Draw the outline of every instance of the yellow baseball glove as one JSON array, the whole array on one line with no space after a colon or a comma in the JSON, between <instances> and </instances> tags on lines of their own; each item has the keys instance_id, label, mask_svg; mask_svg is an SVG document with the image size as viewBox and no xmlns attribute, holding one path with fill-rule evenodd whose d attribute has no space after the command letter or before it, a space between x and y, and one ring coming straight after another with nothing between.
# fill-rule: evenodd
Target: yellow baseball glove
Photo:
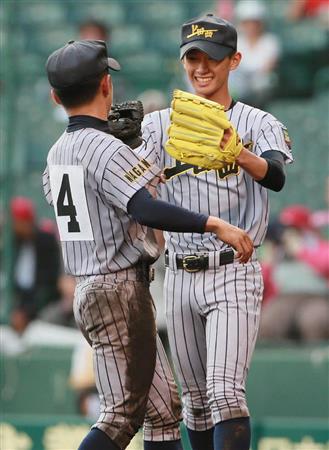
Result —
<instances>
[{"instance_id":1,"label":"yellow baseball glove","mask_svg":"<svg viewBox=\"0 0 329 450\"><path fill-rule=\"evenodd\" d=\"M165 147L167 152L177 160L208 169L221 169L226 165L234 162L239 155L243 147L237 132L228 119L223 106L217 103L187 92L175 90L173 95L173 99L171 105L172 110L170 118L171 122L168 131L168 139Z\"/></svg>"}]
</instances>

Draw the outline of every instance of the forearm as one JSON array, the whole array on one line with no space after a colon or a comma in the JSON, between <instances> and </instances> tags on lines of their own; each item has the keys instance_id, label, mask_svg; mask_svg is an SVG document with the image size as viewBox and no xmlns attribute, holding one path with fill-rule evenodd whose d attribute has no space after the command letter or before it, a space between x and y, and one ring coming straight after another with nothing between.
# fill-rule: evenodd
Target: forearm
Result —
<instances>
[{"instance_id":1,"label":"forearm","mask_svg":"<svg viewBox=\"0 0 329 450\"><path fill-rule=\"evenodd\" d=\"M194 232L198 233L211 232L215 233L219 239L233 247L237 252L237 256L240 262L244 263L248 261L253 251L253 243L246 232L216 217L191 212L191 211L175 206L159 200L155 200L145 188L141 188L130 200L127 206L128 213L139 223L153 228L177 232Z\"/></svg>"},{"instance_id":2,"label":"forearm","mask_svg":"<svg viewBox=\"0 0 329 450\"><path fill-rule=\"evenodd\" d=\"M131 199L128 204L128 213L139 223L155 229L176 232L189 232L204 233L206 230L206 223L209 217L202 214L192 212L183 208L162 201L154 199L148 191L144 188L142 188Z\"/></svg>"},{"instance_id":3,"label":"forearm","mask_svg":"<svg viewBox=\"0 0 329 450\"><path fill-rule=\"evenodd\" d=\"M180 232L198 232L196 233L212 232L218 235L225 231L229 224L221 219L213 216L208 216L190 211L185 209L153 198L145 188L141 188L132 198L128 204L128 213L141 224L156 229L156 233L160 234L160 230Z\"/></svg>"},{"instance_id":4,"label":"forearm","mask_svg":"<svg viewBox=\"0 0 329 450\"><path fill-rule=\"evenodd\" d=\"M284 158L281 152L276 150L264 152L261 157L254 154L245 149L243 149L240 155L237 159L237 163L251 176L260 184L264 187L277 192L281 190L285 183Z\"/></svg>"},{"instance_id":5,"label":"forearm","mask_svg":"<svg viewBox=\"0 0 329 450\"><path fill-rule=\"evenodd\" d=\"M242 168L253 178L257 181L262 180L266 174L268 169L268 165L267 160L258 156L244 148L243 148L240 154L236 160L237 164Z\"/></svg>"}]
</instances>

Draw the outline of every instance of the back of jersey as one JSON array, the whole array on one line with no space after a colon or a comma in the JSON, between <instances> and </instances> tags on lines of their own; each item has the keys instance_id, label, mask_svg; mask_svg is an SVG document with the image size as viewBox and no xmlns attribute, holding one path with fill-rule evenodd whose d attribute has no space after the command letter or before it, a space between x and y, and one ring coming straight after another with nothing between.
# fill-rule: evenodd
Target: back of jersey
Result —
<instances>
[{"instance_id":1,"label":"back of jersey","mask_svg":"<svg viewBox=\"0 0 329 450\"><path fill-rule=\"evenodd\" d=\"M43 183L45 195L49 204L53 205L61 241L65 268L66 273L78 276L105 274L125 269L148 257L143 245L146 229L130 218L127 212L127 205L132 196L158 174L158 168L141 156L137 157L133 151L111 135L93 128L82 128L70 132L66 131L49 151ZM145 148L145 154L150 152Z\"/></svg>"}]
</instances>

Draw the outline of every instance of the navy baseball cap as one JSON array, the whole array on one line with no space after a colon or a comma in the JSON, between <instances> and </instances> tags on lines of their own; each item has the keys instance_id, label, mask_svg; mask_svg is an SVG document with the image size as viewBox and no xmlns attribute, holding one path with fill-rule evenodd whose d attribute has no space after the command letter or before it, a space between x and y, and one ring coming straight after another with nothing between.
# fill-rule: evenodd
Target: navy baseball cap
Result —
<instances>
[{"instance_id":1,"label":"navy baseball cap","mask_svg":"<svg viewBox=\"0 0 329 450\"><path fill-rule=\"evenodd\" d=\"M55 51L49 56L46 64L46 68L49 82L52 87L59 89L84 84L107 69L111 69L118 72L121 69L120 64L114 59L108 57L106 42L99 40L87 40L73 41L68 42L65 46Z\"/></svg>"},{"instance_id":2,"label":"navy baseball cap","mask_svg":"<svg viewBox=\"0 0 329 450\"><path fill-rule=\"evenodd\" d=\"M181 35L180 56L181 60L187 52L193 49L201 50L207 54L212 58L216 60L221 60L237 49L237 31L231 23L210 13L182 24Z\"/></svg>"}]
</instances>

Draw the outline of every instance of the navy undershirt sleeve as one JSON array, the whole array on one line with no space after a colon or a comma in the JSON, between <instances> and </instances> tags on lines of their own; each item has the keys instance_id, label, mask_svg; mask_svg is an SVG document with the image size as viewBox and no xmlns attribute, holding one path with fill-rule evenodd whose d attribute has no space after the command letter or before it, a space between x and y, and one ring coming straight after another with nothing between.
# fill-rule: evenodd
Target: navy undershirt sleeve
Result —
<instances>
[{"instance_id":1,"label":"navy undershirt sleeve","mask_svg":"<svg viewBox=\"0 0 329 450\"><path fill-rule=\"evenodd\" d=\"M128 213L138 222L149 227L161 230L176 232L205 233L205 227L208 217L202 214L189 211L189 210L153 198L146 188L141 188L130 200L128 203L127 208Z\"/></svg>"},{"instance_id":2,"label":"navy undershirt sleeve","mask_svg":"<svg viewBox=\"0 0 329 450\"><path fill-rule=\"evenodd\" d=\"M284 187L285 181L284 156L280 151L275 150L271 150L265 152L260 156L266 160L268 164L268 169L266 174L263 179L258 181L259 184L271 190L278 192Z\"/></svg>"}]
</instances>

